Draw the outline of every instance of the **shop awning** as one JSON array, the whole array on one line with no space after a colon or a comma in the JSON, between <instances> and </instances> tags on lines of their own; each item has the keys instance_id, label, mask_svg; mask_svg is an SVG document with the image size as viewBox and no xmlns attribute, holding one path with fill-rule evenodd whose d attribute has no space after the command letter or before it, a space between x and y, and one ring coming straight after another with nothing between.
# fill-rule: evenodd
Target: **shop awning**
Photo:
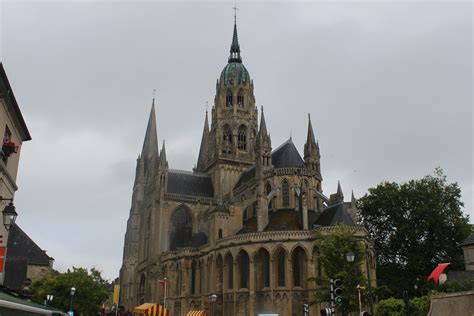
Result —
<instances>
[{"instance_id":1,"label":"shop awning","mask_svg":"<svg viewBox=\"0 0 474 316\"><path fill-rule=\"evenodd\" d=\"M186 315L187 316L206 316L206 312L204 311L194 311L193 310L189 311Z\"/></svg>"},{"instance_id":2,"label":"shop awning","mask_svg":"<svg viewBox=\"0 0 474 316\"><path fill-rule=\"evenodd\" d=\"M147 316L169 316L169 310L165 308L161 305L153 303L145 303L141 305L134 308L134 314L137 314Z\"/></svg>"}]
</instances>

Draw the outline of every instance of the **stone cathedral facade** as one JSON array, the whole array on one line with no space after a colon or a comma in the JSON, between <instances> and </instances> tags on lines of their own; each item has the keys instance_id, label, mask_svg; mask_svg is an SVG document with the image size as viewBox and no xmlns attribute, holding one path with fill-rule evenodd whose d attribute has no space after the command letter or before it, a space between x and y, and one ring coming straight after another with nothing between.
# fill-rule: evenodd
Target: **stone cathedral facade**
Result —
<instances>
[{"instance_id":1,"label":"stone cathedral facade","mask_svg":"<svg viewBox=\"0 0 474 316\"><path fill-rule=\"evenodd\" d=\"M366 230L356 225L356 205L353 195L350 202L345 202L340 185L335 193L327 197L322 190L321 157L309 116L306 140L302 157L290 138L280 145L273 147L262 109L259 117L254 94L254 84L241 58L236 25L235 23L229 59L216 84L216 93L210 117L206 114L197 165L192 171L173 170L169 168L164 141L159 152L155 114L155 105L153 101L142 151L137 161L131 208L126 230L121 278L121 304L128 310L144 302L163 302L164 296L159 280L167 279L166 305L174 316L186 315L189 310L212 310L213 315L257 315L261 313L275 313L281 315L303 315L303 305L312 294L311 289L315 285L306 282L307 278L322 274L314 244L316 229L326 233L339 223L350 226L367 249L371 249ZM369 250L363 269L375 280L373 253ZM310 314L315 316L319 306L311 306ZM214 293L217 297L212 304L210 299Z\"/></svg>"}]
</instances>

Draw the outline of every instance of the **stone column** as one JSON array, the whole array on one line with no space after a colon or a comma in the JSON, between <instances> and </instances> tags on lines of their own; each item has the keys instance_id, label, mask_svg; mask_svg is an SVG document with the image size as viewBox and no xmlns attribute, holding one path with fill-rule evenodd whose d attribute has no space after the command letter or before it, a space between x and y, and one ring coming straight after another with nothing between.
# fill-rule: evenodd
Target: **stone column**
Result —
<instances>
[{"instance_id":1,"label":"stone column","mask_svg":"<svg viewBox=\"0 0 474 316\"><path fill-rule=\"evenodd\" d=\"M249 265L249 300L248 305L249 311L248 316L254 316L255 306L256 285L255 270L255 265L254 260L250 260ZM255 256L251 256L252 258Z\"/></svg>"}]
</instances>

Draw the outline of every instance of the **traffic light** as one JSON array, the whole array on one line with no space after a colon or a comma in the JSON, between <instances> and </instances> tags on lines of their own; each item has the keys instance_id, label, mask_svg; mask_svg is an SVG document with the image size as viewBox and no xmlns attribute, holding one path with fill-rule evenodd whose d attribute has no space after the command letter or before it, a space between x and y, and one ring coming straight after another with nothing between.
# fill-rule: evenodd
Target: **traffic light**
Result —
<instances>
[{"instance_id":1,"label":"traffic light","mask_svg":"<svg viewBox=\"0 0 474 316\"><path fill-rule=\"evenodd\" d=\"M323 316L333 316L332 311L331 313L331 308L325 308L320 310L320 315Z\"/></svg>"},{"instance_id":2,"label":"traffic light","mask_svg":"<svg viewBox=\"0 0 474 316\"><path fill-rule=\"evenodd\" d=\"M335 280L334 281L334 297L335 295L334 301L336 304L341 305L343 301L342 292L342 283L341 279L337 279Z\"/></svg>"}]
</instances>

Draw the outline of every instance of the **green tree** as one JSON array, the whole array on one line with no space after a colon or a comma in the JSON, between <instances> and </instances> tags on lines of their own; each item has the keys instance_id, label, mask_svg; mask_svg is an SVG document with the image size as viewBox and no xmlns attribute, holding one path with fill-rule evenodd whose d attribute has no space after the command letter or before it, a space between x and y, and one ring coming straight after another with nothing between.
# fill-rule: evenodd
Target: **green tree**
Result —
<instances>
[{"instance_id":1,"label":"green tree","mask_svg":"<svg viewBox=\"0 0 474 316\"><path fill-rule=\"evenodd\" d=\"M373 242L377 256L377 283L388 287L396 297L401 297L403 291L407 290L413 294L417 278L425 280L431 271L441 262L451 262L451 267L459 269L463 267L462 253L459 243L469 236L471 229L468 223L469 219L462 211L461 192L457 183L448 183L441 169L437 168L434 174L400 184L393 182L384 182L374 188L370 188L368 193L359 200L358 206L361 223L368 229L370 238Z\"/></svg>"},{"instance_id":2,"label":"green tree","mask_svg":"<svg viewBox=\"0 0 474 316\"><path fill-rule=\"evenodd\" d=\"M70 295L70 290L73 286L76 290L73 300L73 310L79 315L96 315L100 310L100 306L105 299L109 296L108 283L102 277L100 271L93 268L89 271L84 268L79 268L73 267L71 272L68 268L67 272L49 276L43 278L38 280L32 284L32 289L35 299L42 302L48 293L55 296L52 305L65 311L69 310L71 296Z\"/></svg>"},{"instance_id":3,"label":"green tree","mask_svg":"<svg viewBox=\"0 0 474 316\"><path fill-rule=\"evenodd\" d=\"M343 301L341 308L344 314L349 312L358 310L358 298L357 285L366 286L366 280L360 269L364 256L364 249L349 227L340 225L328 234L322 234L317 230L317 237L316 246L318 250L318 264L321 266L324 276L316 278L311 280L316 282L317 286L315 295L310 303L330 302L330 293L329 289L330 279L341 279L343 283ZM354 262L348 262L345 255L350 252L354 253L355 257Z\"/></svg>"}]
</instances>

